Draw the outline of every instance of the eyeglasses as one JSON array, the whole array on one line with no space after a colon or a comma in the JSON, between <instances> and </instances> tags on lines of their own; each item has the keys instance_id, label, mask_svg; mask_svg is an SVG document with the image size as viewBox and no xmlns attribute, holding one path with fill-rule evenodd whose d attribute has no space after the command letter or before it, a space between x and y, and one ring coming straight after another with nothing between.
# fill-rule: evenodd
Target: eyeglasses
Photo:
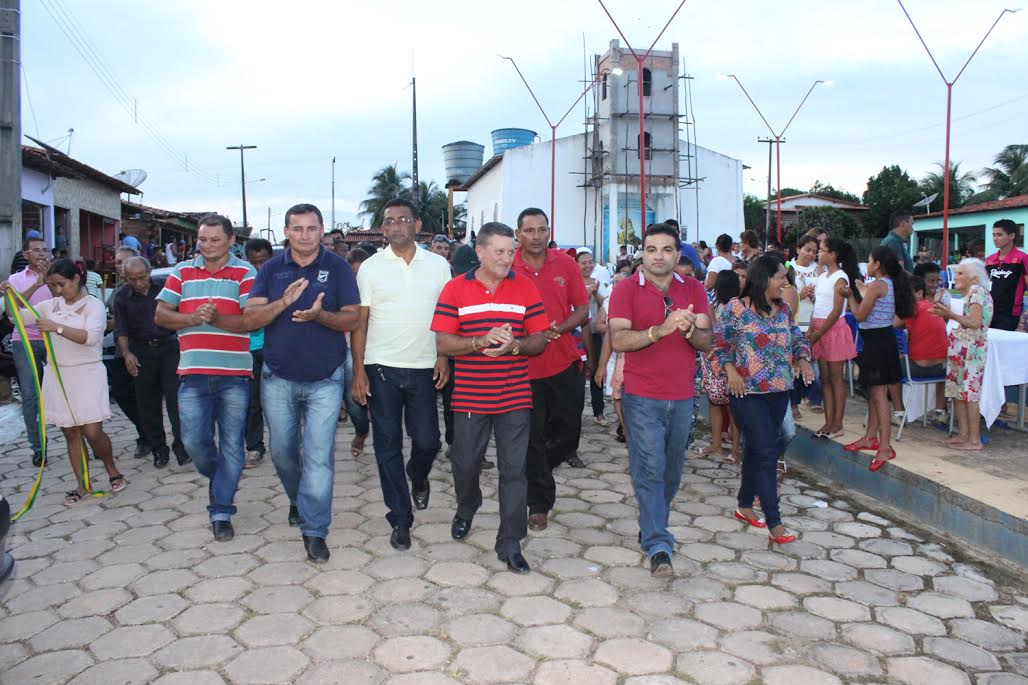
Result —
<instances>
[{"instance_id":1,"label":"eyeglasses","mask_svg":"<svg viewBox=\"0 0 1028 685\"><path fill-rule=\"evenodd\" d=\"M663 298L664 310L664 314L666 320L672 311L673 301L669 296L665 295Z\"/></svg>"},{"instance_id":2,"label":"eyeglasses","mask_svg":"<svg viewBox=\"0 0 1028 685\"><path fill-rule=\"evenodd\" d=\"M411 217L399 217L397 218L390 218L383 221L383 225L389 227L394 226L398 224L403 225L411 224L416 221Z\"/></svg>"}]
</instances>

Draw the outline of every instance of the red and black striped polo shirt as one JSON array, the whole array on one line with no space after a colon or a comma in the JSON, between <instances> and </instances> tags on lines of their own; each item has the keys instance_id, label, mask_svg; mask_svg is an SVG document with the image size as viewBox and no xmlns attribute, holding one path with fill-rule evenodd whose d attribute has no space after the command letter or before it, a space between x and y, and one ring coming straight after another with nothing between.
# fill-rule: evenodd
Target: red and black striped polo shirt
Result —
<instances>
[{"instance_id":1,"label":"red and black striped polo shirt","mask_svg":"<svg viewBox=\"0 0 1028 685\"><path fill-rule=\"evenodd\" d=\"M494 293L475 277L476 269L450 280L441 292L431 326L432 331L468 337L484 335L492 328L509 323L516 338L543 332L548 323L538 290L530 280L513 272L503 279ZM452 411L485 414L493 414L532 408L532 398L525 357L508 355L494 358L477 353L455 357L455 385L452 400Z\"/></svg>"}]
</instances>

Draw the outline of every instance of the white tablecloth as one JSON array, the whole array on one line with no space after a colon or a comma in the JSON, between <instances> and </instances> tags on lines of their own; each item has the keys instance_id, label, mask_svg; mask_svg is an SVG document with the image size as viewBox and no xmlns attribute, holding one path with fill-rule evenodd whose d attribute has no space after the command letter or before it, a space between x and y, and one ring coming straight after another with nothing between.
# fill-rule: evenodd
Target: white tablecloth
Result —
<instances>
[{"instance_id":1,"label":"white tablecloth","mask_svg":"<svg viewBox=\"0 0 1028 685\"><path fill-rule=\"evenodd\" d=\"M1028 334L994 329L989 329L987 337L987 357L980 404L980 413L985 418L987 426L991 427L1001 411L1005 400L1005 386L1017 386L1028 383ZM918 420L924 414L924 388L904 385L904 403L908 410L908 421ZM951 307L956 313L962 313L962 300L954 298ZM929 388L929 403L933 402L934 390ZM950 326L955 326L955 322L950 322Z\"/></svg>"}]
</instances>

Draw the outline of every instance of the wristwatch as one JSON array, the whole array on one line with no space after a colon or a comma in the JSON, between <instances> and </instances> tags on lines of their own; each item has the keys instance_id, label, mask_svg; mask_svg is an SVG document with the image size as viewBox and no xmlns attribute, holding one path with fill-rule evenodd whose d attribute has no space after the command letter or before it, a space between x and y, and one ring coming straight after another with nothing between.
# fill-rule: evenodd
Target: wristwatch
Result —
<instances>
[{"instance_id":1,"label":"wristwatch","mask_svg":"<svg viewBox=\"0 0 1028 685\"><path fill-rule=\"evenodd\" d=\"M56 333L59 335L63 335L64 327L62 326L58 326L57 330L56 328Z\"/></svg>"}]
</instances>

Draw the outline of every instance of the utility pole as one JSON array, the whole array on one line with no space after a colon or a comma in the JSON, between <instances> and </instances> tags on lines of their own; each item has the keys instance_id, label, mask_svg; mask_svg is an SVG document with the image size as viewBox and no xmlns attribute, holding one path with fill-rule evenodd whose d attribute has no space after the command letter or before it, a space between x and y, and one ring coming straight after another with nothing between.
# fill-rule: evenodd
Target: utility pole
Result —
<instances>
[{"instance_id":1,"label":"utility pole","mask_svg":"<svg viewBox=\"0 0 1028 685\"><path fill-rule=\"evenodd\" d=\"M246 197L245 186L246 182L245 175L244 151L250 149L256 149L256 145L240 145L236 146L227 146L226 150L239 150L240 156L241 178L242 204L243 228L245 229L247 225L247 218Z\"/></svg>"},{"instance_id":2,"label":"utility pole","mask_svg":"<svg viewBox=\"0 0 1028 685\"><path fill-rule=\"evenodd\" d=\"M764 247L766 252L770 238L770 205L772 194L771 195L772 153L772 147L777 141L772 138L758 138L758 142L763 143L767 143L769 147L768 174L767 179L767 191L765 209L766 218L765 225L765 234Z\"/></svg>"},{"instance_id":3,"label":"utility pole","mask_svg":"<svg viewBox=\"0 0 1028 685\"><path fill-rule=\"evenodd\" d=\"M335 229L335 171L336 157L333 155L331 170L331 223L330 230ZM270 213L270 207L269 209L269 215Z\"/></svg>"},{"instance_id":4,"label":"utility pole","mask_svg":"<svg viewBox=\"0 0 1028 685\"><path fill-rule=\"evenodd\" d=\"M0 274L6 277L15 252L21 249L21 167L20 52L20 0L0 0Z\"/></svg>"},{"instance_id":5,"label":"utility pole","mask_svg":"<svg viewBox=\"0 0 1028 685\"><path fill-rule=\"evenodd\" d=\"M413 101L412 112L413 117L412 134L412 198L416 206L420 197L418 174L418 155L417 132L416 88L416 79L412 76L411 84Z\"/></svg>"}]
</instances>

